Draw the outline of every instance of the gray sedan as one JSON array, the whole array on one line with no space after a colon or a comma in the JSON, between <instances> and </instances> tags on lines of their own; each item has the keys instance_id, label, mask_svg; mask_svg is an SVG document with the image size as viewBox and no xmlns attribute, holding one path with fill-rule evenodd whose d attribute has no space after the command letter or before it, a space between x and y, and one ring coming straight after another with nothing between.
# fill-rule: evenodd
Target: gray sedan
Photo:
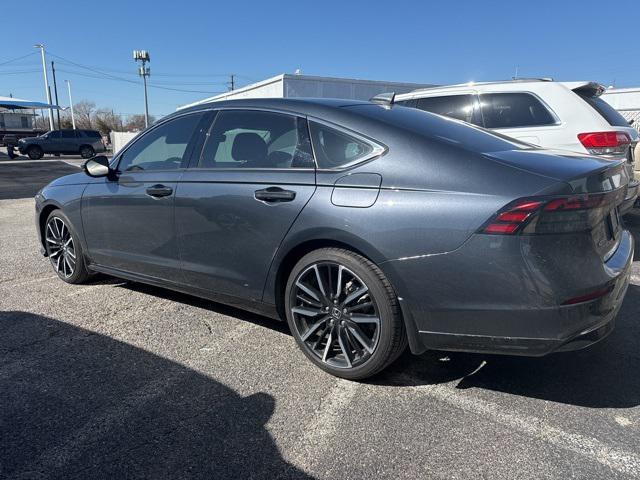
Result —
<instances>
[{"instance_id":1,"label":"gray sedan","mask_svg":"<svg viewBox=\"0 0 640 480\"><path fill-rule=\"evenodd\" d=\"M287 320L296 341L309 360L332 374L351 379L364 379L384 369L408 347L416 354L431 349L535 355L584 347L608 335L626 291L634 248L633 236L621 225L618 212L629 182L622 162L539 150L452 119L405 107L341 100L264 99L209 103L174 113L138 136L111 161L99 156L86 162L84 172L60 178L44 188L36 197L37 225L43 251L62 281L81 284L96 272L173 289Z\"/></svg>"}]
</instances>

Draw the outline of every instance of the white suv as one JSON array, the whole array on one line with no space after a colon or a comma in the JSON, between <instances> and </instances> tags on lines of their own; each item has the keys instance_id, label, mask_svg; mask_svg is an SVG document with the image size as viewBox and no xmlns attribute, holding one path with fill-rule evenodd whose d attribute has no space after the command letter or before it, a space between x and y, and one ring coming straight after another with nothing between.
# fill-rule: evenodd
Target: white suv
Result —
<instances>
[{"instance_id":1,"label":"white suv","mask_svg":"<svg viewBox=\"0 0 640 480\"><path fill-rule=\"evenodd\" d=\"M547 148L568 150L616 159L625 158L627 162L627 172L633 180L634 175L634 149L639 140L639 133L612 107L600 98L605 87L593 82L557 82L546 79L525 79L502 82L475 83L419 89L409 93L395 95L395 103L455 118L484 127L520 140ZM621 210L625 212L632 207L638 192L638 181L633 181Z\"/></svg>"}]
</instances>

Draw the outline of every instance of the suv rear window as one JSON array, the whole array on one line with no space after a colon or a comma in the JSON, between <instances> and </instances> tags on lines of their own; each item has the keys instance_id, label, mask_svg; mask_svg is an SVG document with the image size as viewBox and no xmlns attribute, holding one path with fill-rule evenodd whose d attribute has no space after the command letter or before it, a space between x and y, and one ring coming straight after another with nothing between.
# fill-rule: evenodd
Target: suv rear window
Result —
<instances>
[{"instance_id":1,"label":"suv rear window","mask_svg":"<svg viewBox=\"0 0 640 480\"><path fill-rule=\"evenodd\" d=\"M616 110L599 96L593 96L580 92L575 93L580 97L599 113L611 126L617 126L628 127L629 125L628 121Z\"/></svg>"},{"instance_id":2,"label":"suv rear window","mask_svg":"<svg viewBox=\"0 0 640 480\"><path fill-rule=\"evenodd\" d=\"M434 97L418 98L415 106L419 109L433 113L480 125L481 121L478 114L477 101L476 95L468 94L463 95L441 96Z\"/></svg>"},{"instance_id":3,"label":"suv rear window","mask_svg":"<svg viewBox=\"0 0 640 480\"><path fill-rule=\"evenodd\" d=\"M480 101L485 128L509 128L551 125L555 124L556 120L549 110L534 95L527 93L520 92L516 93L486 93L480 95Z\"/></svg>"}]
</instances>

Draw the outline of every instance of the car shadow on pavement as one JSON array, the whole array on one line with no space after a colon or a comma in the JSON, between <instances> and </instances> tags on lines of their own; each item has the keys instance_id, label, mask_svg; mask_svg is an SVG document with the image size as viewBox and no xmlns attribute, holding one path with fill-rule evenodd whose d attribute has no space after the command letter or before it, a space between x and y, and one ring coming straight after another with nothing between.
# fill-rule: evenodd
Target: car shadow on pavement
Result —
<instances>
[{"instance_id":1,"label":"car shadow on pavement","mask_svg":"<svg viewBox=\"0 0 640 480\"><path fill-rule=\"evenodd\" d=\"M119 281L123 282L120 287L129 289L138 292L181 303L195 307L209 310L218 314L233 317L243 321L247 321L259 326L265 327L283 334L291 335L288 325L285 321L279 321L262 315L212 301L198 297L162 288L140 283L125 281Z\"/></svg>"},{"instance_id":2,"label":"car shadow on pavement","mask_svg":"<svg viewBox=\"0 0 640 480\"><path fill-rule=\"evenodd\" d=\"M640 310L640 287L631 284L616 322L616 326L612 334L597 344L582 350L552 354L544 357L525 357L430 351L417 357L406 352L397 362L375 379L374 383L390 385L425 385L456 381L458 389L479 388L562 403L595 408L628 408L640 405L640 322L637 317Z\"/></svg>"},{"instance_id":3,"label":"car shadow on pavement","mask_svg":"<svg viewBox=\"0 0 640 480\"><path fill-rule=\"evenodd\" d=\"M20 311L0 312L0 477L9 478L311 478L284 460L265 426L274 411L275 399L263 392L243 397L221 383L184 366L126 343L46 317Z\"/></svg>"},{"instance_id":4,"label":"car shadow on pavement","mask_svg":"<svg viewBox=\"0 0 640 480\"><path fill-rule=\"evenodd\" d=\"M640 287L631 284L616 322L616 327L611 335L597 344L583 350L553 354L543 357L524 357L431 351L416 357L407 351L393 364L380 374L366 381L372 384L396 386L411 386L443 383L454 381L459 389L480 388L574 405L591 407L626 408L640 405L640 342L640 323L637 319L640 311ZM177 292L133 282L123 282L120 287L205 309L290 335L287 324L260 315ZM292 339L290 348L297 348Z\"/></svg>"}]
</instances>

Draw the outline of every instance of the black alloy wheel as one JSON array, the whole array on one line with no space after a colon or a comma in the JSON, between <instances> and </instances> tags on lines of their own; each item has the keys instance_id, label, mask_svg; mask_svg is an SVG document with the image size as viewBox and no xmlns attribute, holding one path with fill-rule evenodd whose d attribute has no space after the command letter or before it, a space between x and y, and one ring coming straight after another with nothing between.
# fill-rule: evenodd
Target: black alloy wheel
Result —
<instances>
[{"instance_id":1,"label":"black alloy wheel","mask_svg":"<svg viewBox=\"0 0 640 480\"><path fill-rule=\"evenodd\" d=\"M294 268L287 286L287 318L295 338L302 350L314 363L332 374L352 379L366 378L376 373L393 361L406 348L406 338L397 300L390 285L380 270L365 258L348 251L339 249L322 249L303 257Z\"/></svg>"},{"instance_id":2,"label":"black alloy wheel","mask_svg":"<svg viewBox=\"0 0 640 480\"><path fill-rule=\"evenodd\" d=\"M60 278L66 282L75 284L82 283L89 277L89 273L86 268L82 254L81 247L69 225L69 220L58 211L54 211L49 216L46 222L45 227L44 238L46 251L54 270Z\"/></svg>"}]
</instances>

